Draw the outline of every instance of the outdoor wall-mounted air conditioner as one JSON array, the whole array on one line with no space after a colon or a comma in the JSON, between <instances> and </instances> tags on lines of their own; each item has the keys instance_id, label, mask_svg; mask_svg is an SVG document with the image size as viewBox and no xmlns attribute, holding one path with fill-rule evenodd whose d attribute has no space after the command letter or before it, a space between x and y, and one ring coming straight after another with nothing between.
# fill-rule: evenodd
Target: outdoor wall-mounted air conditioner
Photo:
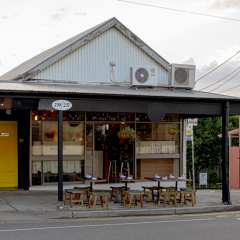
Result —
<instances>
[{"instance_id":1,"label":"outdoor wall-mounted air conditioner","mask_svg":"<svg viewBox=\"0 0 240 240\"><path fill-rule=\"evenodd\" d=\"M195 75L196 67L195 65L179 64L170 64L169 67L169 78L168 83L169 87L190 89L194 89L195 85Z\"/></svg>"},{"instance_id":2,"label":"outdoor wall-mounted air conditioner","mask_svg":"<svg viewBox=\"0 0 240 240\"><path fill-rule=\"evenodd\" d=\"M130 68L130 84L134 86L157 86L157 67L155 66L134 66Z\"/></svg>"}]
</instances>

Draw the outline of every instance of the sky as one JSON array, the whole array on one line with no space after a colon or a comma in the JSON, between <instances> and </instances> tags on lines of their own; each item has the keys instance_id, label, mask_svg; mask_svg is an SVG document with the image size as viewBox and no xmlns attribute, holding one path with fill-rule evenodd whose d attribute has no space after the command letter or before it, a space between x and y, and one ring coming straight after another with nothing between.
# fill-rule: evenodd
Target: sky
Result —
<instances>
[{"instance_id":1,"label":"sky","mask_svg":"<svg viewBox=\"0 0 240 240\"><path fill-rule=\"evenodd\" d=\"M147 44L170 63L182 63L195 64L197 68L196 75L196 80L203 76L228 59L240 50L240 21L232 21L151 7L138 5L114 0L11 0L0 0L0 76L30 58L94 26L111 18L115 17ZM129 0L129 1L162 7L170 8L240 20L240 0ZM220 68L197 82L195 90L200 90L225 77L222 81L204 90L208 92L219 93L230 88L240 85L240 63L240 53ZM220 94L240 97L240 86ZM214 89L231 78L234 78L217 89Z\"/></svg>"}]
</instances>

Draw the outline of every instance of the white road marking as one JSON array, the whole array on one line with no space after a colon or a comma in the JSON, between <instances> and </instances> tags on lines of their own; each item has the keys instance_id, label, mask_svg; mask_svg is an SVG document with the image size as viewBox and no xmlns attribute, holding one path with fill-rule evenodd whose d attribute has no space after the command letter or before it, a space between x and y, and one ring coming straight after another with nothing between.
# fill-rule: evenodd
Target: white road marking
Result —
<instances>
[{"instance_id":1,"label":"white road marking","mask_svg":"<svg viewBox=\"0 0 240 240\"><path fill-rule=\"evenodd\" d=\"M182 220L164 221L145 222L128 223L124 223L108 224L90 225L73 226L69 226L53 227L36 228L18 229L0 230L0 232L5 232L22 231L41 230L57 229L72 228L78 228L91 227L95 227L112 226L129 225L147 224L160 223L167 223L180 222L184 222L201 221L211 220L215 219L216 221L216 218L209 218L205 219L196 219Z\"/></svg>"}]
</instances>

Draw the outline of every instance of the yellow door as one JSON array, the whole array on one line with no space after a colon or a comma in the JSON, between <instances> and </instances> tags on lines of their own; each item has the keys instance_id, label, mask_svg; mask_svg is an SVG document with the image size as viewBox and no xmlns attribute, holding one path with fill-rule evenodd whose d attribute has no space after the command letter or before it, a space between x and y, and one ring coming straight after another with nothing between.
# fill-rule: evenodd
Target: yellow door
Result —
<instances>
[{"instance_id":1,"label":"yellow door","mask_svg":"<svg viewBox=\"0 0 240 240\"><path fill-rule=\"evenodd\" d=\"M18 163L17 132L17 122L13 121L0 121L0 187L18 187Z\"/></svg>"}]
</instances>

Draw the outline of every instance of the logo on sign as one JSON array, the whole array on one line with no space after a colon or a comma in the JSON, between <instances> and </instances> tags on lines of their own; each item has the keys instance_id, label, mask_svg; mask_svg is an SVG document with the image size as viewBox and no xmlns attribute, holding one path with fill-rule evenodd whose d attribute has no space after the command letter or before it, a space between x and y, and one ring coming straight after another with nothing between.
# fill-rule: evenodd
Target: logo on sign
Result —
<instances>
[{"instance_id":1,"label":"logo on sign","mask_svg":"<svg viewBox=\"0 0 240 240\"><path fill-rule=\"evenodd\" d=\"M72 108L72 103L66 100L57 100L52 103L52 107L57 110L67 110Z\"/></svg>"}]
</instances>

